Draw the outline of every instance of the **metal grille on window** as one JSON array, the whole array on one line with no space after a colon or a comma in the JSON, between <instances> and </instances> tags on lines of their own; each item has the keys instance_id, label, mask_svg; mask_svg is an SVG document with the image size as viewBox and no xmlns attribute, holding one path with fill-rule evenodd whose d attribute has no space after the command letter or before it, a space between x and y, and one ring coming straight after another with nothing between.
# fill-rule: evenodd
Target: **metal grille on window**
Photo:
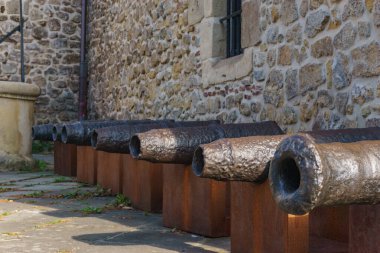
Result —
<instances>
[{"instance_id":1,"label":"metal grille on window","mask_svg":"<svg viewBox=\"0 0 380 253\"><path fill-rule=\"evenodd\" d=\"M241 54L243 51L241 47L241 24L242 0L227 0L227 16L221 19L221 22L226 22L227 34L227 48L226 57L232 57Z\"/></svg>"}]
</instances>

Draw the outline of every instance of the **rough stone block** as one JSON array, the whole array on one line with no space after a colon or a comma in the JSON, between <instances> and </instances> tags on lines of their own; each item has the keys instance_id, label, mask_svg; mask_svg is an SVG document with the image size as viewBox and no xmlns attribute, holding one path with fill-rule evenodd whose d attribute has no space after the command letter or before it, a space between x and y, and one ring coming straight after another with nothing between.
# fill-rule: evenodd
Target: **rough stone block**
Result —
<instances>
[{"instance_id":1,"label":"rough stone block","mask_svg":"<svg viewBox=\"0 0 380 253\"><path fill-rule=\"evenodd\" d=\"M321 64L308 64L301 67L299 76L301 93L302 92L304 94L308 91L315 90L326 81L325 73L324 72L323 65Z\"/></svg>"},{"instance_id":2,"label":"rough stone block","mask_svg":"<svg viewBox=\"0 0 380 253\"><path fill-rule=\"evenodd\" d=\"M344 26L334 38L334 44L335 48L344 50L348 49L352 46L354 45L357 33L356 29L351 22L350 22L345 25Z\"/></svg>"},{"instance_id":3,"label":"rough stone block","mask_svg":"<svg viewBox=\"0 0 380 253\"><path fill-rule=\"evenodd\" d=\"M219 20L218 18L206 18L202 20L200 28L200 35L201 41L200 50L201 58L202 60L215 57L224 57L226 50L226 32L223 24Z\"/></svg>"},{"instance_id":4,"label":"rough stone block","mask_svg":"<svg viewBox=\"0 0 380 253\"><path fill-rule=\"evenodd\" d=\"M242 48L252 47L257 44L261 41L261 33L259 25L260 13L260 1L256 0L249 1L245 1L242 5L242 19L241 38Z\"/></svg>"},{"instance_id":5,"label":"rough stone block","mask_svg":"<svg viewBox=\"0 0 380 253\"><path fill-rule=\"evenodd\" d=\"M306 21L305 32L308 37L311 38L315 37L317 34L324 30L330 19L330 13L329 9L325 6L321 6L318 10L309 14Z\"/></svg>"},{"instance_id":6,"label":"rough stone block","mask_svg":"<svg viewBox=\"0 0 380 253\"><path fill-rule=\"evenodd\" d=\"M6 12L9 14L19 14L20 9L19 6L19 1L15 0L11 0L11 1L6 2Z\"/></svg>"},{"instance_id":7,"label":"rough stone block","mask_svg":"<svg viewBox=\"0 0 380 253\"><path fill-rule=\"evenodd\" d=\"M354 65L353 70L353 76L358 77L371 77L380 75L380 44L376 41L374 41L369 44L356 48L351 51L351 55L353 60Z\"/></svg>"},{"instance_id":8,"label":"rough stone block","mask_svg":"<svg viewBox=\"0 0 380 253\"><path fill-rule=\"evenodd\" d=\"M226 7L226 1L218 0L204 0L204 13L205 17L221 17L226 16L227 12Z\"/></svg>"},{"instance_id":9,"label":"rough stone block","mask_svg":"<svg viewBox=\"0 0 380 253\"><path fill-rule=\"evenodd\" d=\"M296 21L298 18L297 2L294 0L284 0L281 6L281 19L285 25L288 25Z\"/></svg>"},{"instance_id":10,"label":"rough stone block","mask_svg":"<svg viewBox=\"0 0 380 253\"><path fill-rule=\"evenodd\" d=\"M220 83L233 80L236 80L249 75L252 71L253 67L253 49L246 49L242 55L237 56L221 60L212 60L214 59L207 60L202 63L202 73L203 71L202 79L203 85L205 88L212 84Z\"/></svg>"},{"instance_id":11,"label":"rough stone block","mask_svg":"<svg viewBox=\"0 0 380 253\"><path fill-rule=\"evenodd\" d=\"M204 0L189 0L188 19L188 23L189 25L193 25L200 22L203 18L204 16Z\"/></svg>"},{"instance_id":12,"label":"rough stone block","mask_svg":"<svg viewBox=\"0 0 380 253\"><path fill-rule=\"evenodd\" d=\"M311 53L313 57L318 58L329 56L331 56L333 53L333 45L331 37L327 36L315 42L311 47Z\"/></svg>"}]
</instances>

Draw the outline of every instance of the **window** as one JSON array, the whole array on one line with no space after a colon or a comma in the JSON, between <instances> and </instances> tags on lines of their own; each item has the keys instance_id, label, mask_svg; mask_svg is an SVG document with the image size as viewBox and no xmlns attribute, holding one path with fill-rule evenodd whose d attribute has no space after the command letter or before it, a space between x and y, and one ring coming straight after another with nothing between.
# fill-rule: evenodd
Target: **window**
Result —
<instances>
[{"instance_id":1,"label":"window","mask_svg":"<svg viewBox=\"0 0 380 253\"><path fill-rule=\"evenodd\" d=\"M227 31L227 50L226 54L227 58L235 56L241 54L243 51L241 47L241 22L242 4L242 0L227 0L227 16L221 19L221 22L226 23Z\"/></svg>"}]
</instances>

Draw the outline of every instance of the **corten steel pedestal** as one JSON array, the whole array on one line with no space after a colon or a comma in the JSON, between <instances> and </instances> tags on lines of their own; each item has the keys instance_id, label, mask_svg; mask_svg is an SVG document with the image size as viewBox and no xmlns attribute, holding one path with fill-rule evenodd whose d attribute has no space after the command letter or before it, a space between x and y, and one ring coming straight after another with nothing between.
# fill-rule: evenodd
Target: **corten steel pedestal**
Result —
<instances>
[{"instance_id":1,"label":"corten steel pedestal","mask_svg":"<svg viewBox=\"0 0 380 253\"><path fill-rule=\"evenodd\" d=\"M106 189L111 189L111 194L118 194L122 192L122 158L123 154L113 153L109 153L101 151L97 151L97 184Z\"/></svg>"},{"instance_id":2,"label":"corten steel pedestal","mask_svg":"<svg viewBox=\"0 0 380 253\"><path fill-rule=\"evenodd\" d=\"M78 146L77 149L77 179L79 182L88 183L86 184L96 185L97 181L97 151L91 147L89 146Z\"/></svg>"},{"instance_id":3,"label":"corten steel pedestal","mask_svg":"<svg viewBox=\"0 0 380 253\"><path fill-rule=\"evenodd\" d=\"M349 211L350 224L349 225L349 239L350 243L349 248L349 253L380 253L380 205L351 205Z\"/></svg>"},{"instance_id":4,"label":"corten steel pedestal","mask_svg":"<svg viewBox=\"0 0 380 253\"><path fill-rule=\"evenodd\" d=\"M77 146L72 144L64 144L60 142L55 142L54 145L54 172L59 175L71 177L75 177L77 173Z\"/></svg>"},{"instance_id":5,"label":"corten steel pedestal","mask_svg":"<svg viewBox=\"0 0 380 253\"><path fill-rule=\"evenodd\" d=\"M246 252L259 253L263 252L268 253L308 253L308 233L309 227L307 215L298 217L284 213L277 207L272 197L268 182L257 186L251 183L235 182L231 182L231 251L234 253Z\"/></svg>"},{"instance_id":6,"label":"corten steel pedestal","mask_svg":"<svg viewBox=\"0 0 380 253\"><path fill-rule=\"evenodd\" d=\"M296 216L285 213L275 203L267 181L260 185L243 182L231 182L231 249L232 253L238 253L242 252L253 253L279 253L348 253L348 206L336 207L325 207L316 209L312 213L301 216Z\"/></svg>"},{"instance_id":7,"label":"corten steel pedestal","mask_svg":"<svg viewBox=\"0 0 380 253\"><path fill-rule=\"evenodd\" d=\"M165 227L174 228L196 234L209 237L220 237L229 236L230 228L230 212L229 183L196 177L193 173L190 165L181 165L165 164L163 168L164 187L163 188L163 223Z\"/></svg>"},{"instance_id":8,"label":"corten steel pedestal","mask_svg":"<svg viewBox=\"0 0 380 253\"><path fill-rule=\"evenodd\" d=\"M163 164L156 164L144 161L133 159L130 154L125 154L122 159L123 159L122 175L123 195L130 199L134 208L148 212L162 212L163 187Z\"/></svg>"}]
</instances>

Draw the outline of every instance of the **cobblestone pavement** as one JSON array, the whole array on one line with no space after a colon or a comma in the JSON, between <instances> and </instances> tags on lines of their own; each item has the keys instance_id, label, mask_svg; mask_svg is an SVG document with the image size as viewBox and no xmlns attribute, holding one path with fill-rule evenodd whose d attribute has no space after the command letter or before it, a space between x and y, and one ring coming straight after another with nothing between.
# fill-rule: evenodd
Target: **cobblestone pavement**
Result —
<instances>
[{"instance_id":1,"label":"cobblestone pavement","mask_svg":"<svg viewBox=\"0 0 380 253\"><path fill-rule=\"evenodd\" d=\"M140 253L151 252L194 252L198 253L229 252L229 238L210 239L162 227L162 215L146 213L123 206L116 206L124 201L114 196L108 196L107 192L98 187L88 186L75 182L75 179L58 176L49 170L44 172L0 172L0 253L25 252L42 252L46 253L55 252L65 253L78 252L136 252Z\"/></svg>"}]
</instances>

